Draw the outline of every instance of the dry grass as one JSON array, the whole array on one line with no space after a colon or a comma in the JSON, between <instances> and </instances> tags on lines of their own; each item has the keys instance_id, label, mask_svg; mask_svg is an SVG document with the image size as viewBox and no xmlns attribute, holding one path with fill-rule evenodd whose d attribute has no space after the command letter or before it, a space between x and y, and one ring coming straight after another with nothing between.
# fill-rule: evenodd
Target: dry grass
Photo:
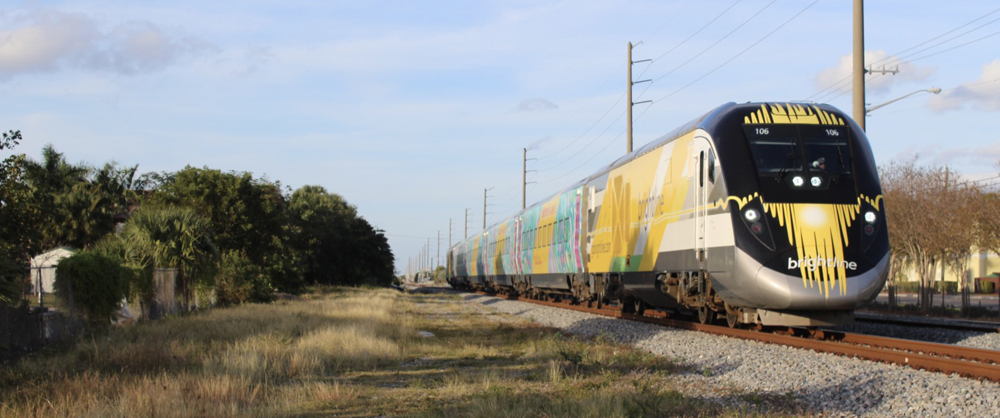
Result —
<instances>
[{"instance_id":1,"label":"dry grass","mask_svg":"<svg viewBox=\"0 0 1000 418\"><path fill-rule=\"evenodd\" d=\"M341 289L306 300L222 309L125 328L0 368L0 416L88 417L261 416L355 416L606 417L743 415L761 412L754 401L738 407L723 407L684 395L670 388L678 367L665 360L601 339L586 342L528 323L512 325L473 314L454 297L402 294L389 290ZM435 337L421 338L418 331L431 331Z\"/></svg>"}]
</instances>

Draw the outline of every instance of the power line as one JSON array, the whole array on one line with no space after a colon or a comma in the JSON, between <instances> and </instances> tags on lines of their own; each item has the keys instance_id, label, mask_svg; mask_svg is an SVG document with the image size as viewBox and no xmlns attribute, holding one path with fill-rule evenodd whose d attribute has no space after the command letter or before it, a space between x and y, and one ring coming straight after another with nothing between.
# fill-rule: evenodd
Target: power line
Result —
<instances>
[{"instance_id":1,"label":"power line","mask_svg":"<svg viewBox=\"0 0 1000 418\"><path fill-rule=\"evenodd\" d=\"M965 32L956 36L940 42L934 45L913 52L907 55L902 55L898 54L894 55L896 61L900 61L907 57L921 53L942 45L948 42L952 41L968 34L986 26L995 22L1000 21L1000 17L991 21ZM1000 9L997 9L975 20L981 19L995 12ZM961 28L973 22L970 22L966 24L959 27ZM944 35L942 35L931 40L934 40ZM946 34L955 31L953 30L946 33ZM887 58L882 61L890 59L891 58ZM962 44L961 47L967 44ZM984 39L983 37L978 40ZM957 30L958 28L954 29Z\"/></svg>"},{"instance_id":2,"label":"power line","mask_svg":"<svg viewBox=\"0 0 1000 418\"><path fill-rule=\"evenodd\" d=\"M742 0L737 0L717 15L711 20L672 48L666 52L657 57L652 60L654 62L664 57L683 45L695 36L697 35L716 21L738 4ZM637 78L642 76L644 74L645 70L637 76Z\"/></svg>"},{"instance_id":3,"label":"power line","mask_svg":"<svg viewBox=\"0 0 1000 418\"><path fill-rule=\"evenodd\" d=\"M882 59L874 62L872 65L890 64L896 61L886 62L894 59L898 61L902 59L896 57L935 40L945 36L999 11L1000 8L998 8L948 31ZM851 76L849 75L844 78L805 98L807 101L832 88L839 90L845 82L850 85ZM1000 19L996 19L948 40L937 44L933 46L916 51L911 55L922 52L949 41L965 35L994 22ZM994 33L985 37L937 53L919 58L921 59L957 48L998 34ZM822 97L816 101L822 101Z\"/></svg>"},{"instance_id":4,"label":"power line","mask_svg":"<svg viewBox=\"0 0 1000 418\"><path fill-rule=\"evenodd\" d=\"M560 150L548 155L540 157L535 157L539 160L549 158L563 151L581 139L603 120L612 110L619 105L621 101L625 98L626 94L624 92L616 101L600 118L596 121L582 134L574 140L569 143ZM554 168L554 166L549 168ZM555 165L558 166L559 164Z\"/></svg>"},{"instance_id":5,"label":"power line","mask_svg":"<svg viewBox=\"0 0 1000 418\"><path fill-rule=\"evenodd\" d=\"M600 150L588 159L573 169L569 171L558 177L549 180L537 182L540 184L550 183L561 179L566 177L570 174L581 168L606 150L613 144L617 142L622 136L625 132L621 132L618 136L615 137L605 145L605 147Z\"/></svg>"},{"instance_id":6,"label":"power line","mask_svg":"<svg viewBox=\"0 0 1000 418\"><path fill-rule=\"evenodd\" d=\"M690 58L667 73L655 79L654 78L654 83L662 79L688 64L713 48L744 26L776 2L778 0L773 0L722 37Z\"/></svg>"},{"instance_id":7,"label":"power line","mask_svg":"<svg viewBox=\"0 0 1000 418\"><path fill-rule=\"evenodd\" d=\"M920 60L947 52L963 47L968 45L1000 34L1000 31L998 31L993 33L977 39L940 51L919 57L911 59L911 62Z\"/></svg>"},{"instance_id":8,"label":"power line","mask_svg":"<svg viewBox=\"0 0 1000 418\"><path fill-rule=\"evenodd\" d=\"M802 14L818 2L820 0L814 0L814 1L770 32L758 40L735 55L701 76L678 89L657 100L653 103L661 101L674 95L708 76L734 60L760 43L772 35ZM651 106L646 108L639 116L640 119Z\"/></svg>"}]
</instances>

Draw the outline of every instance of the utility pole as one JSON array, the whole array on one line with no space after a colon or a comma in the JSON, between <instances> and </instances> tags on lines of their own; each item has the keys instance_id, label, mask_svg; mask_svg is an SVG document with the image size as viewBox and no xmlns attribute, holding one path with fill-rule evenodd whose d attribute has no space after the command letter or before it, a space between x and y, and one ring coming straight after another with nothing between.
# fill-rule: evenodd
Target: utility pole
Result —
<instances>
[{"instance_id":1,"label":"utility pole","mask_svg":"<svg viewBox=\"0 0 1000 418\"><path fill-rule=\"evenodd\" d=\"M853 77L853 117L863 131L866 129L865 90L864 42L863 5L863 0L854 0L853 6L854 10L853 19L853 69L852 73Z\"/></svg>"},{"instance_id":2,"label":"utility pole","mask_svg":"<svg viewBox=\"0 0 1000 418\"><path fill-rule=\"evenodd\" d=\"M634 84L652 81L650 80L643 80L635 82L632 81L632 66L636 63L652 61L649 59L637 61L632 61L632 52L633 46L631 42L629 42L627 56L628 61L627 70L627 154L631 153L633 149L632 120L632 109L635 104L646 103L651 102L651 100L644 101L636 103L632 103L632 88ZM640 41L636 46L642 43Z\"/></svg>"},{"instance_id":3,"label":"utility pole","mask_svg":"<svg viewBox=\"0 0 1000 418\"><path fill-rule=\"evenodd\" d=\"M530 171L526 169L526 161L531 160L536 160L535 158L527 159L527 149L523 148L522 173L522 210L526 209L526 185L530 183L536 183L534 182L526 182L526 173ZM529 170L533 172L537 170L535 170Z\"/></svg>"},{"instance_id":4,"label":"utility pole","mask_svg":"<svg viewBox=\"0 0 1000 418\"><path fill-rule=\"evenodd\" d=\"M483 228L485 231L486 227L487 204L487 194L488 190L492 190L495 186L494 187L486 188L484 190L484 194L483 215Z\"/></svg>"},{"instance_id":5,"label":"utility pole","mask_svg":"<svg viewBox=\"0 0 1000 418\"><path fill-rule=\"evenodd\" d=\"M464 235L463 239L467 239L468 235L468 208L466 208L465 211L465 224Z\"/></svg>"},{"instance_id":6,"label":"utility pole","mask_svg":"<svg viewBox=\"0 0 1000 418\"><path fill-rule=\"evenodd\" d=\"M440 230L438 230L437 239L437 256L438 264L440 264L440 242L441 244L440 237ZM435 271L437 266L435 266Z\"/></svg>"}]
</instances>

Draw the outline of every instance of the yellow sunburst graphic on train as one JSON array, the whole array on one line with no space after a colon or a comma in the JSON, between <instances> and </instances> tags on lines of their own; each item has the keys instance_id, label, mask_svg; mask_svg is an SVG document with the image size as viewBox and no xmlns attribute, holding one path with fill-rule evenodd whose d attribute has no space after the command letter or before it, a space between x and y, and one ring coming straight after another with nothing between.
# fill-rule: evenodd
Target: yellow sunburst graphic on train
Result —
<instances>
[{"instance_id":1,"label":"yellow sunburst graphic on train","mask_svg":"<svg viewBox=\"0 0 1000 418\"><path fill-rule=\"evenodd\" d=\"M842 295L847 293L846 279L848 270L857 270L857 263L845 259L845 249L849 244L848 230L860 210L860 205L848 204L803 204L778 203L764 205L764 211L778 220L779 224L784 227L788 235L789 243L797 248L797 259L788 258L788 269L792 270L797 268L800 272L805 287L818 287L820 291L827 299L835 284Z\"/></svg>"},{"instance_id":2,"label":"yellow sunburst graphic on train","mask_svg":"<svg viewBox=\"0 0 1000 418\"><path fill-rule=\"evenodd\" d=\"M828 112L821 109L817 106L813 106L800 104L776 104L770 105L766 104L762 104L760 109L752 113L744 118L744 123L749 124L800 124L845 125L844 120Z\"/></svg>"}]
</instances>

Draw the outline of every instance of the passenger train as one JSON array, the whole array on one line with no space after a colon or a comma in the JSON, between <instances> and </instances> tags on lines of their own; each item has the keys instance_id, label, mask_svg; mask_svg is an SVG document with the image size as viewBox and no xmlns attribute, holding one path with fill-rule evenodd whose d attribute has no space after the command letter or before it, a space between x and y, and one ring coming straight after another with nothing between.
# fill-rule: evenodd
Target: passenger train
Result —
<instances>
[{"instance_id":1,"label":"passenger train","mask_svg":"<svg viewBox=\"0 0 1000 418\"><path fill-rule=\"evenodd\" d=\"M740 325L823 326L851 322L855 310L875 298L885 283L889 261L889 245L880 185L872 152L864 132L845 114L832 106L812 103L728 103L638 149L584 179L458 243L447 251L448 282L454 287L481 289L539 297L573 298L577 302L601 305L616 302L624 312L640 313L649 308L693 316L703 323L724 319L733 328Z\"/></svg>"}]
</instances>

